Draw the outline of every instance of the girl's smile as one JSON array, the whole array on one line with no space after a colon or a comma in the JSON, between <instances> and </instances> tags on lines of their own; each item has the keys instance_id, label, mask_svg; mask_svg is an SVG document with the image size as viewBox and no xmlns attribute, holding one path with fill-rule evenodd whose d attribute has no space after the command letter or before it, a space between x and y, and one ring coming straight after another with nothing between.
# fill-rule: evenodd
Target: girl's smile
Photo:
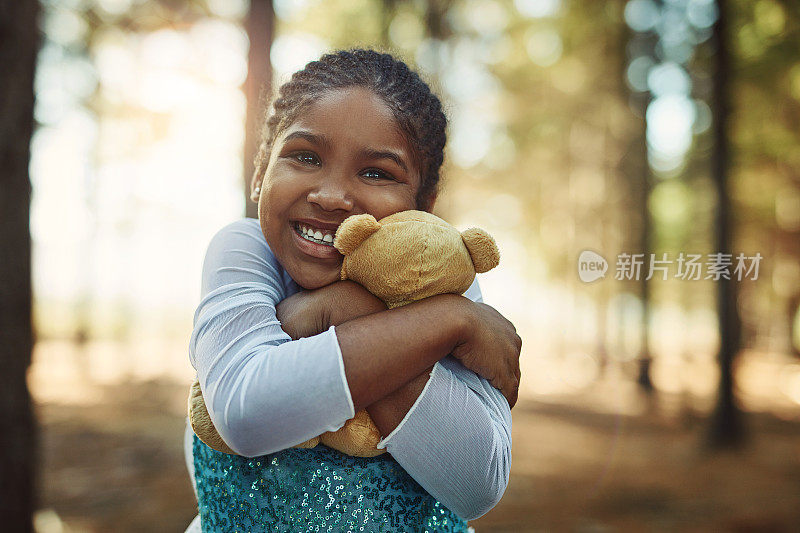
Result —
<instances>
[{"instance_id":1,"label":"girl's smile","mask_svg":"<svg viewBox=\"0 0 800 533\"><path fill-rule=\"evenodd\" d=\"M333 246L333 238L340 223L351 214L369 213L379 219L399 211L416 208L416 195L420 185L420 174L416 160L389 107L372 91L358 86L326 92L299 115L274 142L262 185L259 201L259 217L262 229L272 252L294 280L305 289L319 288L339 279L342 257Z\"/></svg>"},{"instance_id":2,"label":"girl's smile","mask_svg":"<svg viewBox=\"0 0 800 533\"><path fill-rule=\"evenodd\" d=\"M333 242L338 225L327 224L323 224L316 221L297 221L292 224L296 234L298 247L304 252L312 256L324 259L333 258L337 258L341 255L333 246Z\"/></svg>"}]
</instances>

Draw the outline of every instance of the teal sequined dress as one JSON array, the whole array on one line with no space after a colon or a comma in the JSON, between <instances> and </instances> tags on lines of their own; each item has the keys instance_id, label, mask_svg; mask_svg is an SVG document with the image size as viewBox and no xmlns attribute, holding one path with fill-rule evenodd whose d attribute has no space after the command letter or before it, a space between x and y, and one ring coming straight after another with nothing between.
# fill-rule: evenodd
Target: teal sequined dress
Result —
<instances>
[{"instance_id":1,"label":"teal sequined dress","mask_svg":"<svg viewBox=\"0 0 800 533\"><path fill-rule=\"evenodd\" d=\"M195 435L193 439L193 451L199 508L203 532L348 532L468 532L467 523L431 496L387 453L371 458L351 457L321 445L311 449L290 448L273 454L251 458L217 452L206 445Z\"/></svg>"}]
</instances>

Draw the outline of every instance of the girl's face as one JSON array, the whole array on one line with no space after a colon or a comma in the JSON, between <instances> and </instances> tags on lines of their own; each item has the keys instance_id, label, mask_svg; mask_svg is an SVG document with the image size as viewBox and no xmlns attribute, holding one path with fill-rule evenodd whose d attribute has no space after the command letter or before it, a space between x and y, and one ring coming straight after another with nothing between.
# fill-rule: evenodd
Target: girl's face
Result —
<instances>
[{"instance_id":1,"label":"girl's face","mask_svg":"<svg viewBox=\"0 0 800 533\"><path fill-rule=\"evenodd\" d=\"M350 215L368 213L379 219L399 211L416 208L415 198L420 185L420 174L412 158L412 154L390 110L377 95L367 89L355 87L327 92L317 100L275 139L261 188L259 215L262 230L272 251L291 277L303 288L314 289L327 285L339 279L342 255L331 245L338 225Z\"/></svg>"}]
</instances>

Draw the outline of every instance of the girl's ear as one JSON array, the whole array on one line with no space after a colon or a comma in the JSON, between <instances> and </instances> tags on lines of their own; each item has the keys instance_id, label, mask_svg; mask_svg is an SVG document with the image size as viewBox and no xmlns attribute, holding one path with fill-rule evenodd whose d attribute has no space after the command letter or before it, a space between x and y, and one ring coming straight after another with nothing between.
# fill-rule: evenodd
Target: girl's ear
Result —
<instances>
[{"instance_id":1,"label":"girl's ear","mask_svg":"<svg viewBox=\"0 0 800 533\"><path fill-rule=\"evenodd\" d=\"M381 226L372 215L369 214L351 215L338 227L334 240L334 247L341 253L346 256L358 247L361 243L378 230Z\"/></svg>"},{"instance_id":2,"label":"girl's ear","mask_svg":"<svg viewBox=\"0 0 800 533\"><path fill-rule=\"evenodd\" d=\"M493 238L486 232L479 228L470 228L460 234L470 254L476 273L483 273L492 269L498 265L500 257L499 250Z\"/></svg>"},{"instance_id":3,"label":"girl's ear","mask_svg":"<svg viewBox=\"0 0 800 533\"><path fill-rule=\"evenodd\" d=\"M251 180L250 189L251 187L251 193L250 197L252 201L257 203L259 202L261 189L263 185L264 176L259 167L254 172L254 174Z\"/></svg>"}]
</instances>

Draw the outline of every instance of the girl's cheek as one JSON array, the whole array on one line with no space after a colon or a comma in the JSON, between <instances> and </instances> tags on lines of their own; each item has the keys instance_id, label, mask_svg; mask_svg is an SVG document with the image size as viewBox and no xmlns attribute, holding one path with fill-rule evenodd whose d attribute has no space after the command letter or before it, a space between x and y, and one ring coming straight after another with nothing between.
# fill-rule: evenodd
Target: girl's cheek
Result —
<instances>
[{"instance_id":1,"label":"girl's cheek","mask_svg":"<svg viewBox=\"0 0 800 533\"><path fill-rule=\"evenodd\" d=\"M388 203L386 210L390 212L389 214L391 214L402 211L413 209L415 208L415 202L413 197L409 195L404 194L402 195L393 197Z\"/></svg>"}]
</instances>

